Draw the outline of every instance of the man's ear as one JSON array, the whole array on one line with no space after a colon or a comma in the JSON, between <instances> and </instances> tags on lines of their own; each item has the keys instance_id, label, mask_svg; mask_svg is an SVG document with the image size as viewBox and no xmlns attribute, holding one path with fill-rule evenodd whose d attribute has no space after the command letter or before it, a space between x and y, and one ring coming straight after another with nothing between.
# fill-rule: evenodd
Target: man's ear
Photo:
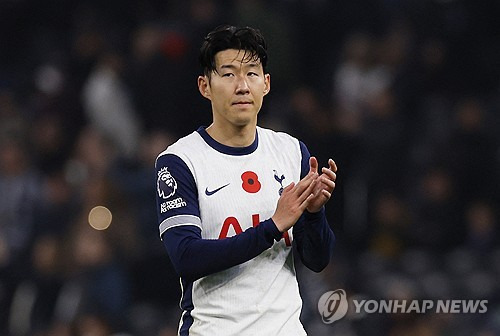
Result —
<instances>
[{"instance_id":1,"label":"man's ear","mask_svg":"<svg viewBox=\"0 0 500 336\"><path fill-rule=\"evenodd\" d=\"M265 83L265 87L263 92L264 94L264 96L268 94L270 90L270 74L265 74L264 77Z\"/></svg>"},{"instance_id":2,"label":"man's ear","mask_svg":"<svg viewBox=\"0 0 500 336\"><path fill-rule=\"evenodd\" d=\"M198 88L201 95L206 98L210 100L211 99L210 92L209 80L207 76L205 75L203 76L199 76L198 79Z\"/></svg>"}]
</instances>

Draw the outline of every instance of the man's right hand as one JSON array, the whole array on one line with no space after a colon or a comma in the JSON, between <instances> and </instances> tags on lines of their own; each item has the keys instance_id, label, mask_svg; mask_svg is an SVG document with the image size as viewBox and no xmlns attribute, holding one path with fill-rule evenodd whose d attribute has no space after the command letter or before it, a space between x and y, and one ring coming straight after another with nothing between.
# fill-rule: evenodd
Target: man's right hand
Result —
<instances>
[{"instance_id":1,"label":"man's right hand","mask_svg":"<svg viewBox=\"0 0 500 336\"><path fill-rule=\"evenodd\" d=\"M280 232L285 232L295 224L308 206L310 201L313 197L313 190L316 183L317 183L318 173L314 172L310 172L306 176L295 185L293 182L284 189L278 201L277 208L274 214L271 218Z\"/></svg>"}]
</instances>

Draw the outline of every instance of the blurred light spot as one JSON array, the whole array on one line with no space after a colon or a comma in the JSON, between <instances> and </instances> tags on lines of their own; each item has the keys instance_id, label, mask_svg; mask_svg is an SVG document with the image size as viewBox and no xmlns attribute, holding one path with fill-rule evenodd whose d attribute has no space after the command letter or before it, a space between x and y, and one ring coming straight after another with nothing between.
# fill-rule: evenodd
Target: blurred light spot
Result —
<instances>
[{"instance_id":1,"label":"blurred light spot","mask_svg":"<svg viewBox=\"0 0 500 336\"><path fill-rule=\"evenodd\" d=\"M97 230L103 230L107 229L110 225L112 220L112 215L111 211L107 208L103 206L97 206L90 210L89 214L88 219L90 226Z\"/></svg>"}]
</instances>

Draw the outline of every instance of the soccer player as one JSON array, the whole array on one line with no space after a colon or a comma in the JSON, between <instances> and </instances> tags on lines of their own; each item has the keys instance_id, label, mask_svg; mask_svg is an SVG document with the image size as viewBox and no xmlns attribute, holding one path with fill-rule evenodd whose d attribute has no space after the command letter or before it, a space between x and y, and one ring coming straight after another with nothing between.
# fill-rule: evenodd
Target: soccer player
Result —
<instances>
[{"instance_id":1,"label":"soccer player","mask_svg":"<svg viewBox=\"0 0 500 336\"><path fill-rule=\"evenodd\" d=\"M337 167L332 159L319 173L317 159L311 156L303 143L289 135L257 126L257 117L265 96L270 91L270 75L266 73L267 51L265 40L258 30L248 27L221 26L208 34L201 47L200 58L203 74L197 78L200 94L211 102L213 121L209 127L201 127L170 146L158 156L156 163L157 177L157 199L160 235L181 281L182 295L180 305L183 312L179 326L179 335L307 335L299 319L302 304L293 263L292 248L294 244L303 263L313 271L320 272L329 263L335 238L325 217L324 206L334 191Z\"/></svg>"}]
</instances>

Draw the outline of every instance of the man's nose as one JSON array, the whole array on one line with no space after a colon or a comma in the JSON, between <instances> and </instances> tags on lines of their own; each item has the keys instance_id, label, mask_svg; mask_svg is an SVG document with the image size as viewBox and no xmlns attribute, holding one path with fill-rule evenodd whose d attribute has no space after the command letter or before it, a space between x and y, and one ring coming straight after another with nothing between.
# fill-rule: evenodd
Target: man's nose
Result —
<instances>
[{"instance_id":1,"label":"man's nose","mask_svg":"<svg viewBox=\"0 0 500 336\"><path fill-rule=\"evenodd\" d=\"M237 94L246 94L250 92L249 87L247 81L245 77L239 77L238 79L236 91Z\"/></svg>"}]
</instances>

